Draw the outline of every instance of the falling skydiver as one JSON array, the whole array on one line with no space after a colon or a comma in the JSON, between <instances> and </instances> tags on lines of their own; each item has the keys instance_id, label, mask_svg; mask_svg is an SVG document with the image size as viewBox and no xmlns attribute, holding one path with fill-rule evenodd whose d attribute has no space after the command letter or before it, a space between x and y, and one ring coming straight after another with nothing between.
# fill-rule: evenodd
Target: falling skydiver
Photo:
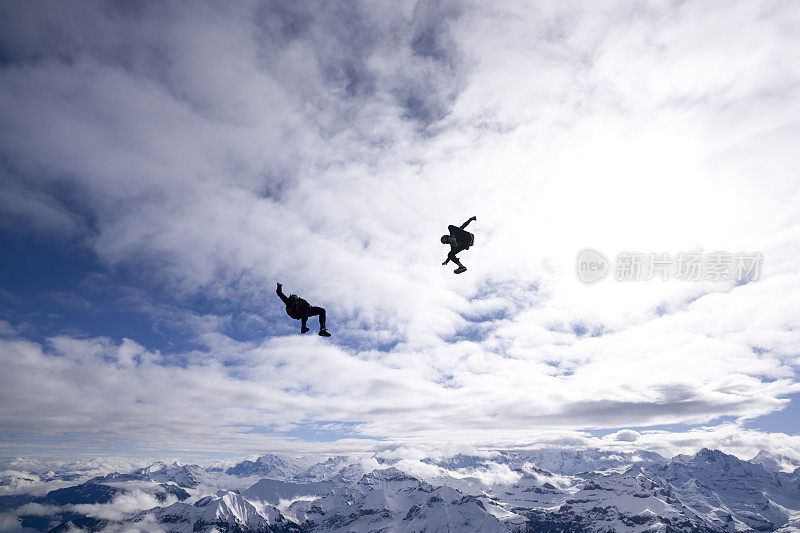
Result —
<instances>
[{"instance_id":1,"label":"falling skydiver","mask_svg":"<svg viewBox=\"0 0 800 533\"><path fill-rule=\"evenodd\" d=\"M448 225L449 235L443 235L440 240L444 244L449 244L451 249L447 256L447 260L441 264L446 265L450 260L457 264L459 268L454 270L454 274L459 274L467 270L455 255L461 252L468 249L474 244L474 235L464 229L471 221L478 220L474 215L459 227L452 225Z\"/></svg>"},{"instance_id":2,"label":"falling skydiver","mask_svg":"<svg viewBox=\"0 0 800 533\"><path fill-rule=\"evenodd\" d=\"M308 318L312 316L319 316L320 331L318 335L326 337L332 336L326 329L326 312L324 308L312 306L305 300L294 294L287 297L282 293L282 283L277 283L276 293L285 304L287 313L291 318L301 320L301 333L307 333L309 330L307 323Z\"/></svg>"}]
</instances>

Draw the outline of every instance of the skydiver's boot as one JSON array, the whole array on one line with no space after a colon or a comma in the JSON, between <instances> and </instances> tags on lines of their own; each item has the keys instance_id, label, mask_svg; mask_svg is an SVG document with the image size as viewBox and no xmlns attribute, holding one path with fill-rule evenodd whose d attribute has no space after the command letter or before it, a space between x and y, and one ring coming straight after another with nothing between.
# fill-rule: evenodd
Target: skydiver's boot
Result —
<instances>
[{"instance_id":1,"label":"skydiver's boot","mask_svg":"<svg viewBox=\"0 0 800 533\"><path fill-rule=\"evenodd\" d=\"M456 274L459 274L464 272L468 269L466 267L462 266L460 266L460 267L454 270L455 275Z\"/></svg>"},{"instance_id":2,"label":"skydiver's boot","mask_svg":"<svg viewBox=\"0 0 800 533\"><path fill-rule=\"evenodd\" d=\"M304 334L311 330L310 329L310 328L303 326L301 328L301 334Z\"/></svg>"},{"instance_id":3,"label":"skydiver's boot","mask_svg":"<svg viewBox=\"0 0 800 533\"><path fill-rule=\"evenodd\" d=\"M330 337L332 335L325 329L321 329L318 334L320 336L326 337Z\"/></svg>"}]
</instances>

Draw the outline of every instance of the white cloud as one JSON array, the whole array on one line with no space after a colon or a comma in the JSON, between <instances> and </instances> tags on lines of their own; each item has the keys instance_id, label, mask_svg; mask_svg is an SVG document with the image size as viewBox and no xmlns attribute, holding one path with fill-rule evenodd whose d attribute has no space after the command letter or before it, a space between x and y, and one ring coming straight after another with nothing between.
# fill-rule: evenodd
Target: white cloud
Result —
<instances>
[{"instance_id":1,"label":"white cloud","mask_svg":"<svg viewBox=\"0 0 800 533\"><path fill-rule=\"evenodd\" d=\"M2 470L0 473L0 494L13 494L27 491L41 482L40 477L36 474L23 471L13 470Z\"/></svg>"},{"instance_id":2,"label":"white cloud","mask_svg":"<svg viewBox=\"0 0 800 533\"><path fill-rule=\"evenodd\" d=\"M133 488L115 497L110 503L102 504L82 504L67 506L67 508L81 514L105 520L116 521L121 521L133 513L159 506L168 506L177 501L176 497L169 495L165 502L160 502L154 496L143 491L137 488Z\"/></svg>"},{"instance_id":3,"label":"white cloud","mask_svg":"<svg viewBox=\"0 0 800 533\"><path fill-rule=\"evenodd\" d=\"M153 516L146 515L141 522L121 524L111 524L102 530L102 533L166 533L166 531L156 520Z\"/></svg>"},{"instance_id":4,"label":"white cloud","mask_svg":"<svg viewBox=\"0 0 800 533\"><path fill-rule=\"evenodd\" d=\"M19 515L49 516L53 514L59 510L58 506L48 505L44 505L37 503L29 503L18 507L20 508L15 509L15 513Z\"/></svg>"},{"instance_id":5,"label":"white cloud","mask_svg":"<svg viewBox=\"0 0 800 533\"><path fill-rule=\"evenodd\" d=\"M666 431L644 430L635 443L614 442L606 437L602 439L590 439L591 444L630 451L644 450L653 451L668 458L680 453L691 454L702 448L717 449L734 455L743 460L750 460L761 450L794 458L800 458L800 436L782 433L769 433L745 428L736 424L725 423L717 425L689 429L682 431Z\"/></svg>"},{"instance_id":6,"label":"white cloud","mask_svg":"<svg viewBox=\"0 0 800 533\"><path fill-rule=\"evenodd\" d=\"M614 439L620 441L631 442L635 442L642 435L638 432L633 430L620 430L614 434Z\"/></svg>"},{"instance_id":7,"label":"white cloud","mask_svg":"<svg viewBox=\"0 0 800 533\"><path fill-rule=\"evenodd\" d=\"M0 532L5 533L20 533L20 524L18 520L16 515L12 513L0 513ZM35 531L34 529L29 531Z\"/></svg>"},{"instance_id":8,"label":"white cloud","mask_svg":"<svg viewBox=\"0 0 800 533\"><path fill-rule=\"evenodd\" d=\"M232 318L129 297L126 302L163 322L181 323L197 335L198 349L188 353L156 353L131 339L53 337L45 347L19 338L0 343L2 365L3 427L21 435L25 452L49 452L57 435L71 448L96 452L120 441L141 449L252 451L259 447L285 450L369 448L381 438L404 444L462 442L467 446L583 438L576 430L672 424L706 424L722 416L752 418L779 410L798 386L797 246L797 67L793 4L777 1L768 9L742 2L729 6L658 3L644 7L621 1L600 8L592 4L423 4L411 7L367 4L346 11L289 7L150 6L130 17L112 10L21 10L1 33L11 56L22 58L0 69L0 150L11 162L0 191L15 200L13 216L26 216L38 230L76 233L106 265L140 270L143 284L164 283L180 306L196 296L236 303L254 323L296 332L273 293L275 281L328 308L334 343L296 336L273 336L246 344L223 334ZM575 252L588 244L604 251L677 252L692 249L759 250L766 256L763 280L745 285L670 282L579 284L572 271ZM475 215L476 246L464 255L469 275L456 277L439 265L445 254L437 239L446 226ZM262 432L291 430L298 424L347 423L365 438L316 445ZM637 440L672 450L681 447L643 432ZM631 442L632 433L617 432L617 443ZM749 442L763 439L734 426Z\"/></svg>"},{"instance_id":9,"label":"white cloud","mask_svg":"<svg viewBox=\"0 0 800 533\"><path fill-rule=\"evenodd\" d=\"M16 329L9 322L4 320L0 320L0 335L7 336L12 336L16 334Z\"/></svg>"},{"instance_id":10,"label":"white cloud","mask_svg":"<svg viewBox=\"0 0 800 533\"><path fill-rule=\"evenodd\" d=\"M457 473L465 476L474 477L480 480L482 484L487 486L498 485L509 485L518 481L523 475L511 470L508 465L493 463L491 462L482 467L473 469L459 469Z\"/></svg>"}]
</instances>

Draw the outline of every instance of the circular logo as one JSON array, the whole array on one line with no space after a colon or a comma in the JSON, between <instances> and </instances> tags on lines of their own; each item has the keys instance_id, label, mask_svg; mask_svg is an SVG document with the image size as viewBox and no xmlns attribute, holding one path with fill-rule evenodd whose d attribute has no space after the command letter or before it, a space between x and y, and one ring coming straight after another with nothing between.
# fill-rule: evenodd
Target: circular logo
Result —
<instances>
[{"instance_id":1,"label":"circular logo","mask_svg":"<svg viewBox=\"0 0 800 533\"><path fill-rule=\"evenodd\" d=\"M588 284L594 283L606 277L609 270L609 260L600 252L591 248L585 248L578 253L576 260L576 271L578 279L582 282Z\"/></svg>"}]
</instances>

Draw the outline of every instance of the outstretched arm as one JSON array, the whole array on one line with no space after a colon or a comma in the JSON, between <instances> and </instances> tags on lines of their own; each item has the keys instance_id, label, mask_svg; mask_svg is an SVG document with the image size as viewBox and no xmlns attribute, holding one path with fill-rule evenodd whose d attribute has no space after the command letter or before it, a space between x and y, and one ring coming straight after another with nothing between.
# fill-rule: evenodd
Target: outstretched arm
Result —
<instances>
[{"instance_id":1,"label":"outstretched arm","mask_svg":"<svg viewBox=\"0 0 800 533\"><path fill-rule=\"evenodd\" d=\"M461 225L460 228L463 229L472 221L477 220L475 216L473 216Z\"/></svg>"},{"instance_id":2,"label":"outstretched arm","mask_svg":"<svg viewBox=\"0 0 800 533\"><path fill-rule=\"evenodd\" d=\"M288 306L289 300L284 294L282 291L282 284L278 282L276 292L277 294L284 303L284 304Z\"/></svg>"}]
</instances>

